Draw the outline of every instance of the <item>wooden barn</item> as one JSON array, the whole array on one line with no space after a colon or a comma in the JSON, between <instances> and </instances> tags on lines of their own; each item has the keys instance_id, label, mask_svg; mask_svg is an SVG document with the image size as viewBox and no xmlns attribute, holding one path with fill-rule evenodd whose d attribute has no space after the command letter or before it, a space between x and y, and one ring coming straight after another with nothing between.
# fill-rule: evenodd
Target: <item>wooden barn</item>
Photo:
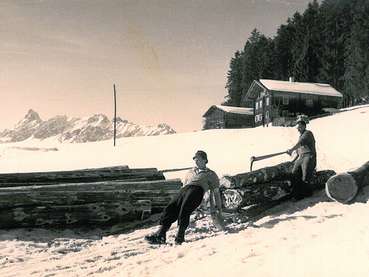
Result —
<instances>
[{"instance_id":1,"label":"wooden barn","mask_svg":"<svg viewBox=\"0 0 369 277\"><path fill-rule=\"evenodd\" d=\"M245 128L254 127L254 109L252 108L236 107L230 106L212 105L203 116L203 129L209 129L232 128Z\"/></svg>"},{"instance_id":2,"label":"wooden barn","mask_svg":"<svg viewBox=\"0 0 369 277\"><path fill-rule=\"evenodd\" d=\"M294 82L291 77L289 81L285 81L262 79L258 81L254 80L247 92L242 96L241 106L248 107L253 106L254 110L255 122L255 126L266 125L270 123L276 126L289 126L295 119L297 115L304 114L310 117L323 113L326 108L339 108L343 95L328 84Z\"/></svg>"}]
</instances>

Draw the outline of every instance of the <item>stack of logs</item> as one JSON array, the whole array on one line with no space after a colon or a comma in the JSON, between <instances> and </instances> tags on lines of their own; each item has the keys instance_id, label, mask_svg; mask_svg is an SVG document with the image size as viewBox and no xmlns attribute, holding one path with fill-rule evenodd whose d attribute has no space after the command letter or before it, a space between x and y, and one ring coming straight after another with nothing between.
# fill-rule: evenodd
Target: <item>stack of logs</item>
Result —
<instances>
[{"instance_id":1,"label":"stack of logs","mask_svg":"<svg viewBox=\"0 0 369 277\"><path fill-rule=\"evenodd\" d=\"M221 186L224 209L229 212L242 214L246 217L252 217L273 206L278 204L287 199L292 197L292 181L291 174L293 163L291 162L286 162L271 167L267 167L250 172L238 174L234 176L226 176L221 179ZM336 173L333 170L317 171L313 176L311 184L311 190L323 189L327 180Z\"/></svg>"},{"instance_id":2,"label":"stack of logs","mask_svg":"<svg viewBox=\"0 0 369 277\"><path fill-rule=\"evenodd\" d=\"M162 211L173 195L177 193L182 185L180 179L166 180L161 172L154 168L131 169L125 166L68 171L0 174L0 228L55 226L88 225L109 225L120 222L125 222L144 218L152 213L156 213Z\"/></svg>"},{"instance_id":3,"label":"stack of logs","mask_svg":"<svg viewBox=\"0 0 369 277\"><path fill-rule=\"evenodd\" d=\"M91 226L106 225L143 219L153 213L160 213L182 186L180 179L166 180L163 173L154 168L131 169L125 166L68 171L25 173L0 174L0 228L58 226L87 225ZM235 214L247 219L253 217L291 197L292 187L291 171L293 166L292 161L271 167L267 167L254 171L221 178L221 191L224 211ZM334 176L335 172L331 170L319 171L314 174L311 184L313 190L323 189L326 183L326 194L334 200L345 203L351 201L361 187L369 184L369 161L361 167L354 171Z\"/></svg>"}]
</instances>

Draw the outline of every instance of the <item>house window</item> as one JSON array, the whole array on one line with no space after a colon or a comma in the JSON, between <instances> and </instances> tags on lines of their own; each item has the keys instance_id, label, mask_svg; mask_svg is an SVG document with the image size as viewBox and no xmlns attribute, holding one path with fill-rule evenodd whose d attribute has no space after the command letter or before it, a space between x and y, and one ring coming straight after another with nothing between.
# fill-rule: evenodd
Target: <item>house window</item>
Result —
<instances>
[{"instance_id":1,"label":"house window","mask_svg":"<svg viewBox=\"0 0 369 277\"><path fill-rule=\"evenodd\" d=\"M267 111L265 117L267 119L269 119L269 111Z\"/></svg>"},{"instance_id":2,"label":"house window","mask_svg":"<svg viewBox=\"0 0 369 277\"><path fill-rule=\"evenodd\" d=\"M289 98L287 97L283 97L283 105L288 105L289 103Z\"/></svg>"},{"instance_id":3,"label":"house window","mask_svg":"<svg viewBox=\"0 0 369 277\"><path fill-rule=\"evenodd\" d=\"M256 123L262 120L262 116L263 115L259 114L255 116L255 121Z\"/></svg>"},{"instance_id":4,"label":"house window","mask_svg":"<svg viewBox=\"0 0 369 277\"><path fill-rule=\"evenodd\" d=\"M259 109L259 102L256 102L256 109Z\"/></svg>"},{"instance_id":5,"label":"house window","mask_svg":"<svg viewBox=\"0 0 369 277\"><path fill-rule=\"evenodd\" d=\"M263 105L262 103L262 100L260 100L259 105L261 109Z\"/></svg>"},{"instance_id":6,"label":"house window","mask_svg":"<svg viewBox=\"0 0 369 277\"><path fill-rule=\"evenodd\" d=\"M270 104L270 98L268 96L266 99L266 106L269 106Z\"/></svg>"},{"instance_id":7,"label":"house window","mask_svg":"<svg viewBox=\"0 0 369 277\"><path fill-rule=\"evenodd\" d=\"M313 107L313 99L308 99L310 98L306 99L306 106L311 107Z\"/></svg>"}]
</instances>

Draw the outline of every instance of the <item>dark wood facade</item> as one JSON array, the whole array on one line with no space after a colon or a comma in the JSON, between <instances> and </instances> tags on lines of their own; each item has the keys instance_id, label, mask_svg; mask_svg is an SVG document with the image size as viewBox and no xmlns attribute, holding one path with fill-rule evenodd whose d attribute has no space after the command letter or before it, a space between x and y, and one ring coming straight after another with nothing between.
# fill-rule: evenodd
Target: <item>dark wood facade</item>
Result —
<instances>
[{"instance_id":1,"label":"dark wood facade","mask_svg":"<svg viewBox=\"0 0 369 277\"><path fill-rule=\"evenodd\" d=\"M313 92L314 93L307 93L295 91L288 91L270 90L257 81L254 81L247 93L243 98L242 105L246 106L253 105L255 117L255 126L267 125L267 124L271 123L276 126L290 126L298 114L304 114L310 117L324 113L323 108L338 108L341 102L342 96L330 96Z\"/></svg>"},{"instance_id":2,"label":"dark wood facade","mask_svg":"<svg viewBox=\"0 0 369 277\"><path fill-rule=\"evenodd\" d=\"M207 112L203 116L203 129L218 129L239 128L247 128L254 127L254 118L253 109L247 108L234 107L222 106L215 105L210 107Z\"/></svg>"}]
</instances>

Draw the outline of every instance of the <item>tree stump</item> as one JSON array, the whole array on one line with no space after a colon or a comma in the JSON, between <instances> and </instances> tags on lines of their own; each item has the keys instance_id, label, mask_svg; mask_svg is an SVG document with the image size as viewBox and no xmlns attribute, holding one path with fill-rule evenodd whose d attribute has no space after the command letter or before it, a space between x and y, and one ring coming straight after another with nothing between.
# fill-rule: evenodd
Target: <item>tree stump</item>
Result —
<instances>
[{"instance_id":1,"label":"tree stump","mask_svg":"<svg viewBox=\"0 0 369 277\"><path fill-rule=\"evenodd\" d=\"M366 163L353 171L342 173L336 175L331 177L326 183L325 187L327 196L331 199L338 202L343 203L348 203L354 199L360 189L365 186L369 184L369 162Z\"/></svg>"}]
</instances>

